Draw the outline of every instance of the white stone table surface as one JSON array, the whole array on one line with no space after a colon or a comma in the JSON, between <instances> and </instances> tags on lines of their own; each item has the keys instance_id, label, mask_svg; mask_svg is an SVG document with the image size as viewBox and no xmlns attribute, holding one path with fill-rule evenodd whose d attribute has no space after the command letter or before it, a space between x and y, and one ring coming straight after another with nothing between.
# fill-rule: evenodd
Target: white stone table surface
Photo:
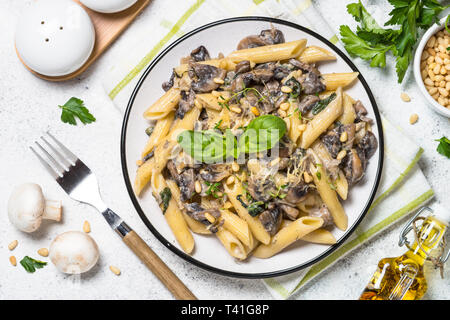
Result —
<instances>
[{"instance_id":1,"label":"white stone table surface","mask_svg":"<svg viewBox=\"0 0 450 320\"><path fill-rule=\"evenodd\" d=\"M122 116L105 94L101 82L103 73L121 49L121 40L139 28L141 20L152 18L152 12L162 0L153 0L149 6L99 60L77 79L62 83L46 82L34 76L21 65L14 51L14 32L17 19L24 7L30 4L31 0L1 0L0 5L0 257L0 299L173 299L170 294L108 227L101 216L90 207L71 200L49 176L30 152L28 146L42 133L49 130L68 145L98 176L103 199L129 223L200 299L272 299L261 281L229 278L205 271L179 258L160 243L145 226L138 216L127 194L121 171L119 144ZM403 130L425 150L419 164L434 190L438 199L450 208L450 161L436 152L436 140L445 134L450 138L450 121L428 109L409 73L403 87L397 84L392 59L388 60L390 67L384 70L374 70L359 59L354 59L367 80L384 115ZM356 299L372 274L379 259L400 254L405 250L397 247L398 232L401 226L396 224L340 261L295 295L293 299ZM57 234L70 230L81 230L84 219L90 222L93 236L100 247L101 258L95 269L80 277L70 277L57 272L52 263L33 274L27 274L21 266L12 267L7 259L11 254L7 247L8 243L16 238L20 245L12 252L19 259L26 255L38 258L36 250L48 245ZM61 223L46 224L35 234L24 234L13 228L7 217L7 202L12 186L29 181L41 184L48 198L63 200L64 218ZM97 120L94 124L71 126L61 122L59 106L73 96L83 99ZM315 0L315 4L333 27L344 23L354 25L344 6L351 1L339 0ZM429 270L429 289L425 299L450 299L450 273L447 268L444 281L440 279L437 271ZM109 271L108 265L115 265L123 271L119 278ZM400 100L400 94L404 90L413 100L408 104ZM410 113L418 113L419 121L413 126L409 124ZM387 14L387 6L380 6L377 14Z\"/></svg>"}]
</instances>

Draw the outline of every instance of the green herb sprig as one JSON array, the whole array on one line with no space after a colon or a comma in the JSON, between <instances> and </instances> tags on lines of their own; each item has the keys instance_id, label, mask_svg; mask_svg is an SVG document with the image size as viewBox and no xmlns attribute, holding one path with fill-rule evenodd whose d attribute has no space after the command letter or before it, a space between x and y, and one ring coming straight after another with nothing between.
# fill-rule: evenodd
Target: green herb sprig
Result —
<instances>
[{"instance_id":1,"label":"green herb sprig","mask_svg":"<svg viewBox=\"0 0 450 320\"><path fill-rule=\"evenodd\" d=\"M26 271L30 273L34 273L36 270L37 269L43 268L46 264L47 266L47 262L40 261L32 258L28 256L25 256L20 262L20 263Z\"/></svg>"},{"instance_id":2,"label":"green herb sprig","mask_svg":"<svg viewBox=\"0 0 450 320\"><path fill-rule=\"evenodd\" d=\"M352 3L347 6L347 10L359 24L355 33L346 25L341 25L340 30L341 38L347 51L353 56L357 56L365 60L370 61L370 66L384 68L386 65L386 53L391 52L396 58L396 70L399 84L402 82L413 56L413 49L418 39L418 28L426 29L436 22L439 14L449 6L443 6L435 0L414 0L410 1L402 0L387 0L395 8L389 13L390 19L383 25L388 26L399 26L399 28L393 29L384 28L380 27L373 17L367 12L360 0L356 3Z\"/></svg>"}]
</instances>

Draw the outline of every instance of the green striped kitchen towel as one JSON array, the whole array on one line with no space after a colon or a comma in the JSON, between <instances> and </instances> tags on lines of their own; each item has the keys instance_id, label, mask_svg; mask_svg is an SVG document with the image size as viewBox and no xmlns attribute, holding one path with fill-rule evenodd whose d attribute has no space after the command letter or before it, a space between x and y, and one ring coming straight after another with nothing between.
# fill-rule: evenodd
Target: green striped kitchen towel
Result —
<instances>
[{"instance_id":1,"label":"green striped kitchen towel","mask_svg":"<svg viewBox=\"0 0 450 320\"><path fill-rule=\"evenodd\" d=\"M338 40L329 26L315 9L310 0L187 0L183 1L173 0L153 0L151 5L133 25L125 37L120 38L124 50L110 67L103 82L106 92L118 108L123 111L126 107L129 98L141 74L152 60L163 48L186 32L209 22L230 17L254 15L274 17L294 22L316 31L339 46ZM281 277L262 280L275 299L286 299L296 292L339 259L390 225L425 203L433 197L433 192L417 164L423 150L412 142L400 131L382 116L385 145L385 158L381 181L377 194L369 212L350 238L337 250L320 262L305 270Z\"/></svg>"}]
</instances>

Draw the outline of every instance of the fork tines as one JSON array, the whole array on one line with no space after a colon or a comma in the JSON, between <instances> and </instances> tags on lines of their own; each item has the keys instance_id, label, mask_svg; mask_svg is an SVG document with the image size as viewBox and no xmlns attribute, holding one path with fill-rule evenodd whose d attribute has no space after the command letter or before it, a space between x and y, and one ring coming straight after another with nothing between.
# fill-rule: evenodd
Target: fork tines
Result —
<instances>
[{"instance_id":1,"label":"fork tines","mask_svg":"<svg viewBox=\"0 0 450 320\"><path fill-rule=\"evenodd\" d=\"M54 178L63 177L64 173L69 171L70 167L75 165L75 163L78 159L75 155L60 142L48 131L44 135L39 138L45 143L41 145L39 140L34 143L40 151L39 153L31 146L29 147L43 165ZM53 143L50 143L49 140L52 140ZM43 145L47 147L45 149Z\"/></svg>"}]
</instances>

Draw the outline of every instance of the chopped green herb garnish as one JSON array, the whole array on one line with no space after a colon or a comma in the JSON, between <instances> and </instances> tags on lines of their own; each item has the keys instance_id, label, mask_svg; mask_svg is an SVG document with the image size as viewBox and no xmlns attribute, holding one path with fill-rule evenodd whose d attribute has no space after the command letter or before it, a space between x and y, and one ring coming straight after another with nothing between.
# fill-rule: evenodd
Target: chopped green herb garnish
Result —
<instances>
[{"instance_id":1,"label":"chopped green herb garnish","mask_svg":"<svg viewBox=\"0 0 450 320\"><path fill-rule=\"evenodd\" d=\"M168 209L169 203L171 199L172 195L171 190L167 187L160 192L160 195L163 207L163 213L164 215L167 209Z\"/></svg>"},{"instance_id":2,"label":"chopped green herb garnish","mask_svg":"<svg viewBox=\"0 0 450 320\"><path fill-rule=\"evenodd\" d=\"M71 124L72 125L77 125L76 117L84 124L95 122L96 120L95 118L84 105L84 102L78 98L72 97L62 106L58 106L62 109L61 120L62 122Z\"/></svg>"},{"instance_id":3,"label":"chopped green herb garnish","mask_svg":"<svg viewBox=\"0 0 450 320\"><path fill-rule=\"evenodd\" d=\"M260 206L264 205L264 202L262 201L258 201L250 204L247 208L249 214L253 217L254 217L263 212L264 210L264 208Z\"/></svg>"},{"instance_id":4,"label":"chopped green herb garnish","mask_svg":"<svg viewBox=\"0 0 450 320\"><path fill-rule=\"evenodd\" d=\"M36 270L37 269L43 268L48 263L42 261L36 260L28 256L25 256L20 262L20 263L28 273L34 273Z\"/></svg>"},{"instance_id":5,"label":"chopped green herb garnish","mask_svg":"<svg viewBox=\"0 0 450 320\"><path fill-rule=\"evenodd\" d=\"M314 104L314 105L312 108L312 114L315 115L319 113L328 106L328 104L336 98L336 93L332 93L332 94L327 97L327 98L320 100Z\"/></svg>"},{"instance_id":6,"label":"chopped green herb garnish","mask_svg":"<svg viewBox=\"0 0 450 320\"><path fill-rule=\"evenodd\" d=\"M321 180L321 173L320 172L316 172L316 175L319 180Z\"/></svg>"},{"instance_id":7,"label":"chopped green herb garnish","mask_svg":"<svg viewBox=\"0 0 450 320\"><path fill-rule=\"evenodd\" d=\"M437 148L437 151L448 158L450 158L450 140L446 137L444 136L440 139L434 141L438 141L440 142Z\"/></svg>"},{"instance_id":8,"label":"chopped green herb garnish","mask_svg":"<svg viewBox=\"0 0 450 320\"><path fill-rule=\"evenodd\" d=\"M220 119L216 124L214 127L214 129L220 129L220 126L223 120L224 119Z\"/></svg>"},{"instance_id":9,"label":"chopped green herb garnish","mask_svg":"<svg viewBox=\"0 0 450 320\"><path fill-rule=\"evenodd\" d=\"M206 195L211 195L215 198L219 198L221 197L217 194L220 184L219 182L213 183L211 183L207 181L205 181L205 183L208 187L208 189L206 191Z\"/></svg>"}]
</instances>

